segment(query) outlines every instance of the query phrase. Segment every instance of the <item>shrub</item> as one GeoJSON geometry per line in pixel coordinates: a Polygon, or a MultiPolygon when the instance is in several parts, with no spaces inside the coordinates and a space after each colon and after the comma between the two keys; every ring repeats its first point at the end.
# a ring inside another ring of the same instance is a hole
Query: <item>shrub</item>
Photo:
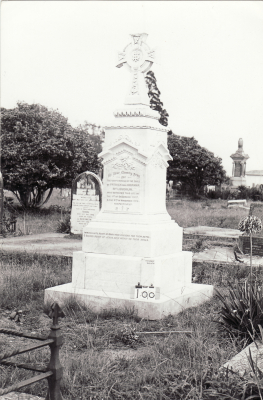
{"type": "Polygon", "coordinates": [[[223,304],[221,311],[219,313],[222,319],[219,323],[233,336],[237,336],[245,338],[250,342],[261,335],[259,325],[263,323],[263,300],[261,291],[261,287],[256,280],[252,285],[247,283],[237,285],[235,289],[232,284],[229,283],[229,297],[224,296],[216,289],[216,296],[223,304]]]}
{"type": "Polygon", "coordinates": [[[254,201],[263,201],[263,190],[259,188],[254,187],[249,190],[249,197],[254,201]]]}
{"type": "Polygon", "coordinates": [[[215,191],[211,191],[207,192],[206,197],[210,199],[218,199],[229,200],[227,199],[231,198],[231,193],[229,189],[224,189],[226,190],[215,191]]]}
{"type": "Polygon", "coordinates": [[[66,215],[64,218],[59,221],[58,222],[56,232],[61,233],[70,233],[71,230],[70,215],[66,215]]]}

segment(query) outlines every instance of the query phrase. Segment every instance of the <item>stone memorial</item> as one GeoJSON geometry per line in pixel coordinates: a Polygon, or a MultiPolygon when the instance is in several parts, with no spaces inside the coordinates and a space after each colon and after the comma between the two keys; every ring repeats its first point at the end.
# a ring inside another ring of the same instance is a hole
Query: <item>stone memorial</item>
{"type": "Polygon", "coordinates": [[[223,368],[227,369],[242,376],[251,375],[253,372],[249,360],[250,354],[254,364],[263,372],[263,343],[258,340],[255,342],[253,342],[244,349],[230,360],[223,365],[223,368]]]}
{"type": "Polygon", "coordinates": [[[82,234],[84,228],[99,212],[102,201],[102,185],[101,181],[98,176],[91,172],[88,171],[81,174],[73,181],[72,188],[72,200],[71,223],[71,233],[76,234],[82,234]]]}
{"type": "Polygon", "coordinates": [[[155,319],[200,304],[213,295],[213,285],[192,284],[192,252],[182,251],[182,229],[169,215],[166,209],[166,168],[171,157],[167,148],[167,129],[159,123],[159,113],[150,108],[147,86],[145,82],[145,74],[152,66],[154,59],[154,51],[146,44],[147,34],[131,35],[131,41],[119,55],[118,67],[127,66],[130,72],[130,85],[123,108],[114,111],[115,122],[105,128],[105,139],[100,157],[103,158],[104,171],[102,209],[83,230],[82,251],[73,252],[72,282],[45,290],[45,300],[62,302],[71,295],[97,310],[101,308],[134,307],[140,317],[155,319]]]}

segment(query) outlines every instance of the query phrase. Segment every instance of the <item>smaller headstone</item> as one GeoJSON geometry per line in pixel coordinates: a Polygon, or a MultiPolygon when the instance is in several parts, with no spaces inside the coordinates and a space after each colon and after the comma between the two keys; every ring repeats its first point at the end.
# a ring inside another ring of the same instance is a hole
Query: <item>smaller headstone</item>
{"type": "Polygon", "coordinates": [[[227,369],[242,376],[249,374],[253,371],[249,362],[249,351],[250,351],[253,362],[262,372],[263,370],[263,342],[257,341],[252,343],[235,356],[229,361],[224,364],[223,368],[227,369]]]}
{"type": "Polygon", "coordinates": [[[101,207],[102,199],[102,184],[100,178],[92,172],[87,171],[81,174],[73,181],[72,190],[72,199],[71,222],[71,233],[76,234],[82,234],[83,229],[98,213],[101,207]]]}

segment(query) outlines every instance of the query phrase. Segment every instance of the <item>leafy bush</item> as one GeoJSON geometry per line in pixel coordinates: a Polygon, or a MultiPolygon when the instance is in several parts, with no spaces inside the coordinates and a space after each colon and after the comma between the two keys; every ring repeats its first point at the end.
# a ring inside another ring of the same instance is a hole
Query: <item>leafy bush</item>
{"type": "Polygon", "coordinates": [[[223,304],[221,311],[219,312],[221,319],[220,324],[233,336],[237,336],[245,338],[250,342],[261,335],[259,325],[263,325],[263,301],[261,287],[257,281],[256,281],[250,285],[246,281],[245,284],[238,284],[235,289],[231,283],[229,283],[229,297],[224,296],[216,289],[216,296],[223,304]]]}
{"type": "Polygon", "coordinates": [[[263,191],[261,187],[255,187],[249,188],[244,186],[240,186],[236,189],[238,190],[231,191],[229,195],[229,199],[234,199],[232,200],[241,199],[250,199],[254,201],[263,201],[263,191]]]}
{"type": "Polygon", "coordinates": [[[259,188],[254,187],[249,190],[249,197],[254,201],[263,201],[263,190],[259,188]]]}
{"type": "Polygon", "coordinates": [[[64,218],[59,221],[58,222],[56,232],[61,233],[70,233],[71,230],[70,215],[66,215],[64,218]]]}

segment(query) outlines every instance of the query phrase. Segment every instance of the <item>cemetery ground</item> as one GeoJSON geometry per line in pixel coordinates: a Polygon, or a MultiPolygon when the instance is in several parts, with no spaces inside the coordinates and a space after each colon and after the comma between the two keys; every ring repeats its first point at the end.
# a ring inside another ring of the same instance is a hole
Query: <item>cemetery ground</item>
{"type": "MultiPolygon", "coordinates": [[[[225,228],[236,229],[241,218],[248,214],[248,210],[244,208],[227,208],[227,200],[206,200],[194,201],[182,199],[183,200],[173,200],[167,201],[167,211],[176,222],[182,227],[203,226],[207,226],[225,228]]],[[[24,211],[21,207],[17,209],[17,231],[21,234],[33,234],[51,232],[56,232],[59,224],[60,220],[68,220],[70,209],[70,197],[60,198],[59,190],[55,190],[47,204],[40,209],[28,211],[24,211]]],[[[16,200],[14,205],[18,206],[16,200]]],[[[9,197],[11,192],[7,192],[9,197]]],[[[249,209],[249,201],[247,206],[249,209]]]]}
{"type": "MultiPolygon", "coordinates": [[[[201,306],[186,310],[175,316],[171,315],[158,321],[153,321],[137,318],[135,309],[114,309],[97,313],[71,299],[64,308],[65,317],[60,319],[64,342],[60,352],[60,359],[64,368],[62,387],[62,393],[65,400],[146,399],[187,399],[191,400],[222,399],[237,399],[260,398],[256,379],[251,379],[250,385],[244,377],[220,369],[222,365],[245,347],[247,340],[237,336],[233,337],[218,324],[222,302],[215,296],[201,306]]],[[[36,254],[24,253],[1,253],[0,295],[0,325],[6,328],[48,334],[51,321],[47,315],[48,307],[43,307],[44,289],[71,281],[71,258],[36,254]],[[11,312],[22,310],[22,316],[10,319],[11,312]]],[[[206,200],[196,202],[185,200],[167,202],[168,213],[183,227],[196,226],[212,226],[236,229],[241,218],[248,215],[248,210],[240,208],[227,209],[227,202],[220,200],[206,200]]],[[[204,263],[193,263],[193,276],[196,283],[213,284],[225,297],[229,296],[229,284],[236,285],[246,280],[249,274],[249,267],[238,263],[204,263]]],[[[60,202],[56,201],[56,206],[49,203],[45,208],[36,212],[27,212],[24,220],[22,212],[18,220],[18,230],[33,233],[55,232],[61,218],[65,218],[67,211],[61,211],[60,206],[67,207],[70,203],[69,199],[60,202]]],[[[0,387],[5,387],[31,376],[33,372],[0,366],[0,387]]],[[[49,349],[44,349],[15,357],[23,363],[28,361],[46,365],[49,359],[49,349]]],[[[0,354],[5,349],[20,346],[26,339],[16,338],[0,334],[0,354]]],[[[209,239],[203,238],[184,243],[184,250],[198,251],[209,245],[209,239]]],[[[22,390],[45,398],[47,382],[43,381],[22,390]]],[[[255,275],[260,283],[262,279],[262,267],[255,268],[255,275]]],[[[226,245],[227,239],[219,239],[218,244],[226,245]]],[[[234,246],[236,242],[232,239],[227,245],[234,246]]]]}

